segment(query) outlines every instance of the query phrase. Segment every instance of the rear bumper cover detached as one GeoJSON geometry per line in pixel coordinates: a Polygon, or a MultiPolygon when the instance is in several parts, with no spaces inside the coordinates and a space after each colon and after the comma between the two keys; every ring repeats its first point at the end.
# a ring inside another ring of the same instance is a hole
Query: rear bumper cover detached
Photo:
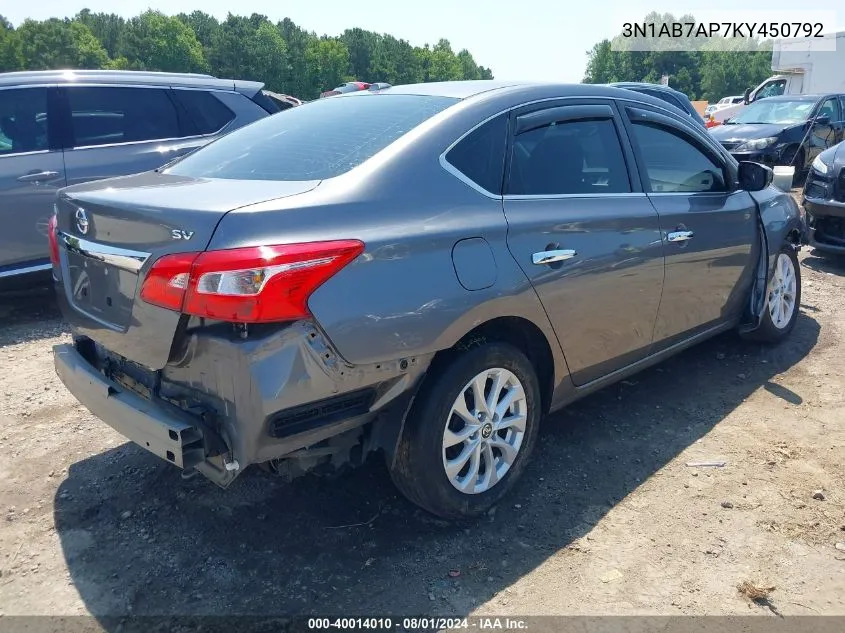
{"type": "Polygon", "coordinates": [[[194,468],[205,459],[202,434],[198,428],[176,414],[169,412],[106,378],[80,354],[72,344],[61,344],[53,347],[55,369],[60,379],[72,394],[96,416],[127,438],[156,455],[184,469],[194,468]]]}
{"type": "Polygon", "coordinates": [[[330,454],[342,442],[334,441],[337,436],[359,433],[359,428],[378,419],[377,431],[369,435],[369,448],[392,449],[393,435],[397,439],[404,412],[431,358],[410,358],[369,366],[350,366],[337,356],[317,328],[304,321],[263,336],[237,341],[214,332],[192,334],[184,354],[160,371],[146,370],[101,348],[85,337],[54,348],[55,371],[71,393],[96,416],[128,439],[166,461],[185,470],[194,469],[225,488],[249,465],[308,453],[308,459],[321,452],[330,454]],[[133,365],[143,375],[139,384],[126,365],[133,365]],[[158,384],[149,390],[149,379],[158,384]]]}

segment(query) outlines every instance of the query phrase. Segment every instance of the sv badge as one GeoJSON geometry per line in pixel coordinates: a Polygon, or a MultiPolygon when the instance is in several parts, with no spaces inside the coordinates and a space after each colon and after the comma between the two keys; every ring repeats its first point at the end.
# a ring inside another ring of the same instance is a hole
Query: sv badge
{"type": "Polygon", "coordinates": [[[171,232],[172,239],[177,240],[190,240],[195,233],[192,231],[186,231],[178,229],[173,229],[171,232]]]}

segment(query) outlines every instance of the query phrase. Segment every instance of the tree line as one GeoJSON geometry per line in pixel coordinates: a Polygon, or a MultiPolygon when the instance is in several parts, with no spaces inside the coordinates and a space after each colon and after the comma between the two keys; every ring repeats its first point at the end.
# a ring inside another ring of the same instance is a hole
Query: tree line
{"type": "Polygon", "coordinates": [[[168,16],[159,11],[149,10],[128,20],[116,14],[96,13],[85,8],[72,18],[52,18],[44,21],[26,20],[16,28],[0,15],[0,71],[56,69],[116,69],[208,73],[221,77],[264,82],[267,89],[306,99],[316,98],[319,93],[351,80],[398,84],[453,80],[493,79],[492,71],[476,63],[470,52],[465,49],[455,53],[447,39],[440,39],[435,45],[413,46],[406,40],[357,28],[348,29],[336,37],[305,30],[287,18],[273,24],[265,15],[238,16],[230,13],[223,22],[202,11],[168,16]]]}
{"type": "MultiPolygon", "coordinates": [[[[668,42],[657,50],[631,50],[631,42],[619,35],[612,39],[605,39],[599,42],[587,53],[588,60],[583,83],[607,83],[621,81],[639,81],[659,83],[663,75],[668,75],[670,86],[685,93],[692,100],[705,100],[712,102],[729,95],[742,95],[747,88],[755,87],[772,74],[771,67],[772,50],[770,41],[742,42],[744,46],[755,50],[723,50],[732,46],[725,39],[699,40],[692,50],[677,50],[679,43],[668,42]]],[[[642,21],[664,24],[697,22],[693,16],[688,15],[677,18],[671,14],[651,12],[642,21]]]]}

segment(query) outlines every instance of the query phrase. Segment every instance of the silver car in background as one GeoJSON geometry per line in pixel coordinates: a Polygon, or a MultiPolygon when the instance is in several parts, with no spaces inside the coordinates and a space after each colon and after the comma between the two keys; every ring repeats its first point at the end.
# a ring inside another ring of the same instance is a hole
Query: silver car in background
{"type": "Polygon", "coordinates": [[[63,186],[151,170],[203,145],[223,134],[280,110],[262,91],[263,83],[219,79],[206,75],[119,71],[84,71],[17,72],[0,74],[0,227],[0,288],[31,282],[40,276],[49,282],[50,268],[47,229],[57,190],[63,186]]]}

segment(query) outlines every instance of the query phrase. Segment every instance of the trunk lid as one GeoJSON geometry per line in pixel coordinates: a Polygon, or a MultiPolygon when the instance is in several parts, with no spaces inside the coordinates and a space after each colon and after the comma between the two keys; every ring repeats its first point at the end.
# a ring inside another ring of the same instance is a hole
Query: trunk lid
{"type": "Polygon", "coordinates": [[[295,182],[198,179],[153,172],[78,185],[62,190],[56,204],[60,264],[61,304],[65,317],[78,333],[89,337],[113,352],[153,369],[160,369],[167,363],[181,319],[180,313],[148,304],[139,299],[141,284],[153,262],[164,255],[205,250],[219,222],[229,211],[248,205],[307,192],[317,186],[319,181],[295,182]]]}

